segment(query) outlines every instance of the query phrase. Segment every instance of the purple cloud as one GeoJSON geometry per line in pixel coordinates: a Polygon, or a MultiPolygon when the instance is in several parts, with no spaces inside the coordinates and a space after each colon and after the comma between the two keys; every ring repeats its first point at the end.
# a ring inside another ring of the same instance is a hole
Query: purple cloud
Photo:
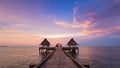
{"type": "MultiPolygon", "coordinates": [[[[109,35],[116,34],[120,34],[120,30],[117,29],[117,31],[115,28],[120,26],[120,2],[119,2],[115,0],[109,0],[111,1],[105,0],[99,0],[101,1],[97,1],[96,4],[92,5],[93,4],[88,4],[86,1],[86,5],[82,6],[81,2],[80,4],[75,7],[74,15],[75,13],[74,19],[75,17],[74,22],[81,23],[85,23],[82,21],[90,20],[91,22],[90,26],[86,29],[83,28],[83,32],[85,32],[89,34],[94,34],[92,35],[96,34],[109,35]]],[[[88,1],[91,2],[92,2],[92,0],[88,1]]]]}

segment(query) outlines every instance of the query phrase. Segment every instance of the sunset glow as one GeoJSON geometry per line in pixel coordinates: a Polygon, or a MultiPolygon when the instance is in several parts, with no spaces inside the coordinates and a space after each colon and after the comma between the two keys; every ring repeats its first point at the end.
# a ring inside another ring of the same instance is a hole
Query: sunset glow
{"type": "Polygon", "coordinates": [[[40,0],[14,0],[0,0],[0,44],[1,46],[6,45],[22,45],[24,46],[29,45],[27,46],[34,45],[39,45],[39,44],[44,38],[48,38],[51,42],[54,45],[59,42],[63,44],[66,44],[70,38],[75,38],[75,40],[82,45],[97,45],[97,42],[102,42],[98,45],[119,45],[120,43],[120,33],[120,1],[118,0],[108,0],[110,1],[104,0],[97,0],[95,1],[91,0],[87,1],[83,0],[70,0],[72,1],[64,0],[44,0],[46,1],[40,0]]]}

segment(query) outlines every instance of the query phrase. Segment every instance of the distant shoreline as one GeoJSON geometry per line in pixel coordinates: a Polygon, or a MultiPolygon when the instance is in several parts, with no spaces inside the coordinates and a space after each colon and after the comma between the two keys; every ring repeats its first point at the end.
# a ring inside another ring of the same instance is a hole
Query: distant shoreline
{"type": "Polygon", "coordinates": [[[1,47],[10,47],[8,46],[0,46],[1,47]]]}
{"type": "Polygon", "coordinates": [[[40,47],[38,46],[2,46],[4,45],[0,46],[1,47],[40,47]]]}

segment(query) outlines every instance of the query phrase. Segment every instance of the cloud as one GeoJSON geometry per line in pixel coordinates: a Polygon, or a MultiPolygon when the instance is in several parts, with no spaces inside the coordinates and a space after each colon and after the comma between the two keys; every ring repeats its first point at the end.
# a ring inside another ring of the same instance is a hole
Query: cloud
{"type": "Polygon", "coordinates": [[[90,21],[86,21],[83,23],[74,23],[70,24],[66,22],[62,21],[54,21],[54,24],[66,27],[70,28],[68,27],[73,28],[88,28],[90,26],[91,22],[90,21]]]}
{"type": "Polygon", "coordinates": [[[92,35],[99,36],[103,34],[103,32],[106,32],[106,30],[94,29],[96,30],[82,30],[82,34],[83,33],[87,35],[92,35]]]}
{"type": "MultiPolygon", "coordinates": [[[[18,1],[2,1],[4,0],[0,1],[0,30],[4,30],[5,29],[7,30],[12,29],[16,29],[24,31],[27,33],[32,33],[41,34],[39,35],[49,33],[48,29],[45,27],[43,26],[49,25],[48,27],[49,29],[49,27],[53,28],[55,27],[51,27],[52,25],[51,26],[52,19],[51,21],[50,16],[46,15],[47,14],[40,12],[42,11],[41,7],[38,7],[38,5],[26,5],[29,4],[21,1],[20,2],[18,1]]],[[[51,30],[52,32],[52,29],[51,30]]]]}
{"type": "MultiPolygon", "coordinates": [[[[94,35],[102,35],[102,36],[106,35],[104,36],[109,35],[120,34],[120,30],[116,30],[119,29],[118,25],[120,25],[120,11],[119,13],[120,9],[120,4],[119,2],[115,2],[115,0],[110,0],[106,5],[105,1],[101,0],[102,1],[98,1],[96,5],[98,8],[94,7],[95,5],[93,6],[89,4],[89,10],[87,6],[87,8],[81,8],[81,6],[75,6],[77,7],[77,10],[73,12],[77,14],[73,17],[76,18],[75,21],[75,22],[80,23],[82,22],[80,21],[81,19],[86,20],[91,20],[91,26],[86,29],[84,29],[81,31],[87,34],[94,35]],[[84,12],[85,13],[83,17],[82,13],[83,14],[82,12],[81,14],[82,10],[86,11],[84,12]],[[103,6],[101,5],[102,3],[103,5],[103,6]]],[[[78,4],[80,5],[80,3],[78,4]]]]}
{"type": "MultiPolygon", "coordinates": [[[[14,25],[18,24],[17,25],[19,24],[32,25],[39,25],[37,24],[42,25],[43,23],[42,22],[46,22],[48,19],[46,18],[48,17],[44,18],[47,19],[46,21],[44,21],[44,19],[40,17],[40,15],[37,19],[35,15],[35,17],[27,17],[32,15],[30,14],[26,15],[21,13],[18,13],[16,14],[12,12],[7,12],[10,10],[3,10],[5,11],[0,11],[0,22],[5,24],[14,25]]],[[[27,12],[26,11],[26,13],[27,13],[27,12]]]]}
{"type": "Polygon", "coordinates": [[[12,39],[16,38],[20,39],[25,38],[31,38],[37,36],[35,37],[39,37],[37,35],[33,34],[26,33],[26,32],[19,29],[14,29],[8,28],[10,29],[1,29],[0,32],[1,39],[2,37],[5,38],[12,39]]]}
{"type": "Polygon", "coordinates": [[[117,2],[115,3],[120,3],[120,0],[114,0],[117,2]]]}
{"type": "Polygon", "coordinates": [[[118,26],[114,29],[120,30],[120,26],[118,26]]]}
{"type": "MultiPolygon", "coordinates": [[[[83,4],[79,3],[79,1],[77,1],[77,4],[73,10],[74,11],[73,14],[74,14],[73,19],[73,23],[61,21],[58,21],[58,20],[54,22],[55,24],[63,26],[69,28],[71,28],[76,29],[74,28],[80,29],[79,32],[83,34],[93,36],[93,35],[96,36],[108,36],[106,35],[110,36],[108,35],[120,34],[120,27],[117,26],[120,26],[120,11],[119,13],[120,9],[120,3],[118,1],[120,0],[110,0],[109,2],[105,0],[99,0],[101,1],[97,1],[95,5],[91,4],[93,3],[88,3],[89,1],[88,2],[86,0],[86,4],[85,7],[81,5],[83,4]],[[104,5],[101,5],[102,4],[104,5]]],[[[93,1],[90,0],[90,1],[91,2],[93,1]]]]}
{"type": "Polygon", "coordinates": [[[101,36],[99,37],[104,36],[113,36],[111,35],[115,36],[113,35],[119,35],[120,33],[120,26],[116,26],[112,28],[100,29],[84,29],[80,32],[84,34],[84,35],[93,36],[99,36],[97,37],[101,36]]]}
{"type": "Polygon", "coordinates": [[[120,17],[120,11],[119,13],[120,9],[120,3],[116,3],[112,4],[112,5],[108,7],[103,9],[102,12],[98,13],[97,15],[93,17],[96,21],[98,21],[102,19],[109,19],[113,18],[120,17]]]}
{"type": "Polygon", "coordinates": [[[3,28],[10,28],[14,27],[22,29],[27,28],[25,29],[29,28],[32,29],[33,27],[33,29],[37,27],[37,28],[41,27],[39,28],[45,28],[41,26],[43,26],[51,24],[50,22],[52,21],[48,16],[48,15],[43,12],[43,7],[41,5],[43,4],[41,4],[36,1],[34,3],[30,1],[31,2],[27,3],[24,1],[19,1],[11,0],[13,1],[6,0],[8,1],[1,0],[0,3],[0,29],[3,28]]]}
{"type": "Polygon", "coordinates": [[[1,29],[0,32],[0,39],[1,37],[0,41],[0,45],[14,45],[12,44],[17,45],[33,45],[40,42],[37,41],[35,41],[40,39],[43,38],[39,35],[28,33],[27,33],[24,31],[18,29],[14,29],[8,28],[10,29],[1,29]]]}

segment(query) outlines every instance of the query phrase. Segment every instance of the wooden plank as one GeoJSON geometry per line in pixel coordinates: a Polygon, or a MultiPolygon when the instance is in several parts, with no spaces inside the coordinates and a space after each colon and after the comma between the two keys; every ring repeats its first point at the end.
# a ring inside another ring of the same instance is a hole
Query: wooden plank
{"type": "Polygon", "coordinates": [[[37,68],[81,68],[75,64],[69,57],[64,54],[64,52],[63,52],[61,47],[57,47],[55,53],[43,64],[39,67],[37,68]]]}
{"type": "Polygon", "coordinates": [[[43,64],[54,54],[55,50],[52,52],[41,61],[39,63],[35,64],[33,64],[29,65],[29,68],[38,68],[43,64]]]}
{"type": "Polygon", "coordinates": [[[77,47],[62,47],[63,50],[67,50],[74,49],[80,49],[77,47]]]}
{"type": "Polygon", "coordinates": [[[54,50],[56,48],[54,47],[39,47],[39,50],[42,49],[54,50]]]}
{"type": "Polygon", "coordinates": [[[77,62],[76,61],[72,56],[65,52],[66,50],[73,49],[78,49],[78,47],[58,47],[54,48],[56,47],[52,48],[40,47],[40,49],[53,49],[53,52],[48,55],[47,57],[43,59],[43,61],[35,65],[30,65],[29,68],[89,68],[89,65],[81,65],[77,62]]]}

